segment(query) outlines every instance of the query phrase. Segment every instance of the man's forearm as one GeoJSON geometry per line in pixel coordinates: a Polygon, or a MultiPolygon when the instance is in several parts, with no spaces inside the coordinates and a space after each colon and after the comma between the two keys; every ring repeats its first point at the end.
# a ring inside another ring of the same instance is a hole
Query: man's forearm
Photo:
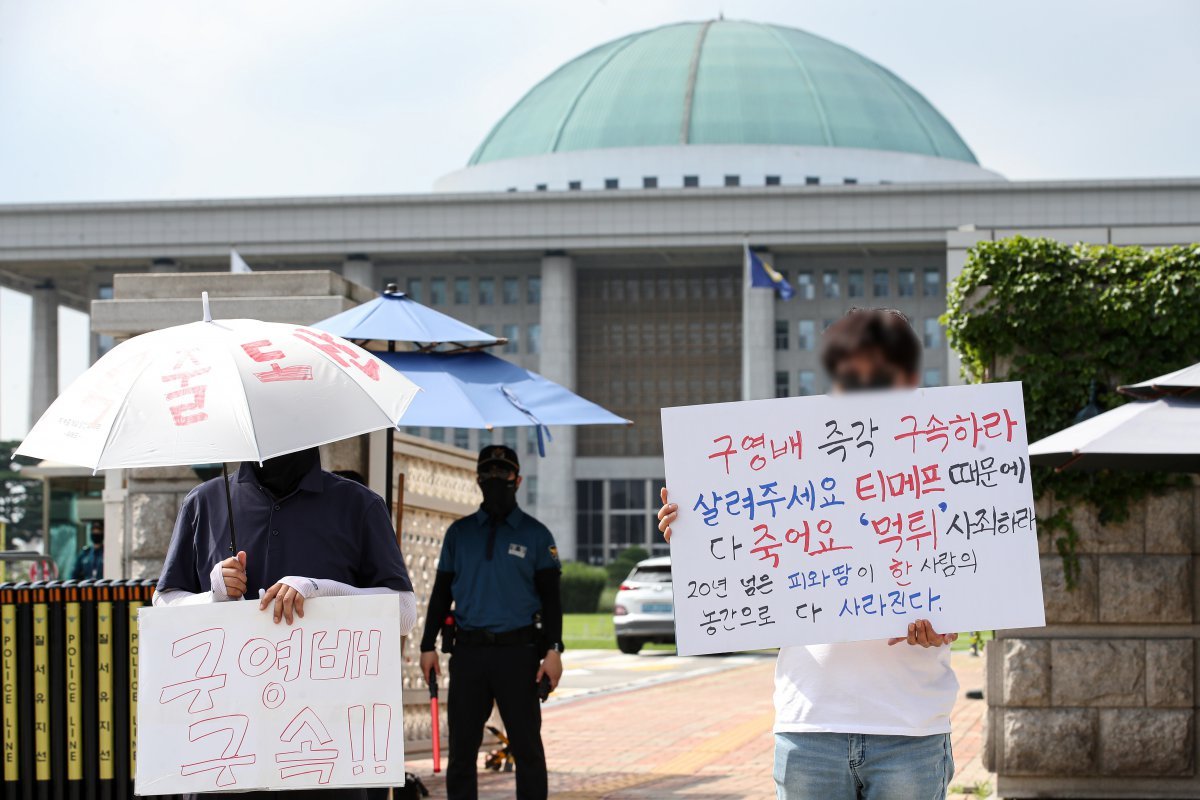
{"type": "Polygon", "coordinates": [[[535,586],[541,599],[543,634],[547,645],[562,644],[562,635],[563,613],[561,598],[561,572],[556,569],[539,570],[534,576],[535,586]]]}
{"type": "Polygon", "coordinates": [[[431,591],[423,635],[420,648],[421,652],[428,652],[436,649],[436,639],[449,612],[453,600],[451,587],[455,573],[438,571],[435,577],[434,585],[431,591]]]}

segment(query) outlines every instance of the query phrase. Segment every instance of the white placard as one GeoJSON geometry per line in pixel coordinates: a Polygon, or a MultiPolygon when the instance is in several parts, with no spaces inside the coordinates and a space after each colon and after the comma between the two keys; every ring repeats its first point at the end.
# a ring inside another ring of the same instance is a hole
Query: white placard
{"type": "Polygon", "coordinates": [[[1019,383],[994,384],[767,400],[662,409],[663,439],[670,500],[681,506],[671,544],[676,637],[680,654],[716,653],[783,646],[887,638],[906,634],[908,622],[928,618],[939,633],[1045,625],[1023,402],[1019,383]]]}
{"type": "Polygon", "coordinates": [[[293,625],[273,624],[271,615],[251,601],[140,610],[136,793],[145,795],[261,789],[310,789],[403,784],[404,770],[399,602],[394,594],[314,599],[305,603],[305,616],[293,625]]]}

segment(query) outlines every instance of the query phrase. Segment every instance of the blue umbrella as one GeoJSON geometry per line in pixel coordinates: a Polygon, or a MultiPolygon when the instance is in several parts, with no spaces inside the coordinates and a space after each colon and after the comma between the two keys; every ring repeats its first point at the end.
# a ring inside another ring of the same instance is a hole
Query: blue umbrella
{"type": "Polygon", "coordinates": [[[479,428],[534,426],[538,427],[539,449],[544,454],[543,435],[548,435],[547,427],[553,425],[632,424],[626,420],[579,396],[558,384],[508,361],[482,352],[438,353],[389,352],[375,354],[423,389],[411,403],[403,418],[404,424],[413,426],[479,428]]]}
{"type": "Polygon", "coordinates": [[[376,299],[316,323],[312,326],[347,339],[395,342],[411,342],[426,345],[446,343],[475,346],[500,344],[503,340],[417,302],[396,288],[394,284],[390,284],[376,299]]]}

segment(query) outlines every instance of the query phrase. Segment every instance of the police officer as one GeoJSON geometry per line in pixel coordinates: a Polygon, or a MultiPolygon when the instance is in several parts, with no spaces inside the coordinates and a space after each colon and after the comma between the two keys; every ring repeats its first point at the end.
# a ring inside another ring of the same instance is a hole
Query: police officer
{"type": "Polygon", "coordinates": [[[455,646],[450,662],[449,737],[449,762],[446,776],[448,800],[475,800],[477,794],[476,769],[484,728],[494,703],[498,706],[516,764],[516,795],[519,800],[542,800],[547,797],[547,775],[540,728],[539,684],[545,676],[553,690],[562,675],[560,565],[554,540],[547,527],[517,507],[516,492],[521,482],[517,453],[507,447],[495,445],[481,449],[476,470],[483,499],[480,510],[453,523],[447,531],[438,565],[421,646],[421,669],[428,681],[431,672],[440,674],[435,647],[436,637],[454,604],[455,646]]]}

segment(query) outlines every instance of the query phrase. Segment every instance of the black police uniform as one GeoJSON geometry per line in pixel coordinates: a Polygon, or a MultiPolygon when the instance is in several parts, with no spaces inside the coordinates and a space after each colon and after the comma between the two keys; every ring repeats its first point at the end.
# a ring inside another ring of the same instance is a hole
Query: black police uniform
{"type": "MultiPolygon", "coordinates": [[[[507,503],[495,502],[496,490],[515,492],[515,487],[498,487],[483,481],[485,501],[480,510],[453,523],[447,531],[431,596],[421,651],[434,651],[436,637],[453,604],[454,648],[450,663],[448,792],[449,800],[474,800],[477,796],[476,769],[484,728],[494,703],[498,706],[516,765],[516,796],[521,800],[541,800],[547,797],[547,772],[540,734],[541,716],[536,673],[547,650],[561,650],[562,611],[560,593],[560,565],[553,537],[545,526],[515,505],[515,494],[507,503]],[[535,618],[541,618],[541,629],[535,628],[535,618]]],[[[480,468],[498,463],[515,472],[519,469],[516,455],[509,447],[491,446],[480,452],[480,468]]]]}

